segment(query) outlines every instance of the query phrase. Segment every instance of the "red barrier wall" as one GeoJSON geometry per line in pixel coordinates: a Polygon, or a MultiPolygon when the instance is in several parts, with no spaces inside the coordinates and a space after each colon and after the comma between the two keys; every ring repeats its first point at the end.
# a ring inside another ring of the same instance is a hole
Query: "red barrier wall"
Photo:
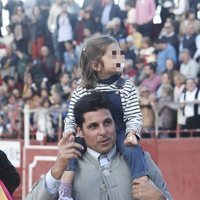
{"type": "Polygon", "coordinates": [[[144,150],[148,150],[151,153],[152,157],[161,170],[166,181],[169,189],[173,196],[175,200],[200,200],[200,177],[199,173],[200,169],[200,138],[190,138],[184,139],[180,139],[167,139],[143,140],[142,145],[144,150]]]}

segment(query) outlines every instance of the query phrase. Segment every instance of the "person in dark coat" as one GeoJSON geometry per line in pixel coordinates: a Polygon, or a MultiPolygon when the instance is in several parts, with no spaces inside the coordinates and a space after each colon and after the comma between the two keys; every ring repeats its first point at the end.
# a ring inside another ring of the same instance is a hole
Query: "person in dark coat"
{"type": "Polygon", "coordinates": [[[4,184],[7,188],[10,193],[11,195],[19,185],[20,183],[20,177],[14,166],[11,163],[4,152],[0,150],[0,179],[4,184]]]}

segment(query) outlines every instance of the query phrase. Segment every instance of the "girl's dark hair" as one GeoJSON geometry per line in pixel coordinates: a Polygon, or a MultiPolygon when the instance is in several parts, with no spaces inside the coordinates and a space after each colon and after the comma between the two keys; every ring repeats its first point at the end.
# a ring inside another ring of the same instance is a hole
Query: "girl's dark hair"
{"type": "Polygon", "coordinates": [[[91,66],[92,61],[94,61],[101,64],[103,68],[102,56],[105,55],[107,48],[110,44],[117,43],[117,42],[113,37],[106,35],[102,35],[100,36],[94,36],[88,39],[85,43],[82,50],[80,57],[80,63],[79,63],[82,70],[82,76],[81,85],[87,89],[95,87],[99,80],[99,76],[98,72],[94,70],[91,66]]]}

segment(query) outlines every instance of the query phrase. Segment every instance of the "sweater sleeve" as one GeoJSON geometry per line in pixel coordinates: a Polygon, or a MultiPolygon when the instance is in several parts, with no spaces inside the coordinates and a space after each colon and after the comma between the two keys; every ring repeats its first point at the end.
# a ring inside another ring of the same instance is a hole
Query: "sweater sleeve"
{"type": "Polygon", "coordinates": [[[126,134],[127,134],[131,131],[136,131],[136,133],[138,137],[139,140],[140,138],[140,134],[142,127],[142,120],[140,108],[137,94],[134,86],[131,82],[127,81],[126,80],[126,84],[124,86],[124,94],[123,92],[124,97],[122,99],[122,103],[124,115],[124,120],[126,124],[126,134]]]}
{"type": "Polygon", "coordinates": [[[69,130],[75,133],[76,133],[76,129],[77,127],[74,116],[74,107],[76,103],[84,94],[84,89],[78,86],[76,90],[73,93],[71,98],[68,112],[67,116],[64,120],[64,134],[69,130]]]}

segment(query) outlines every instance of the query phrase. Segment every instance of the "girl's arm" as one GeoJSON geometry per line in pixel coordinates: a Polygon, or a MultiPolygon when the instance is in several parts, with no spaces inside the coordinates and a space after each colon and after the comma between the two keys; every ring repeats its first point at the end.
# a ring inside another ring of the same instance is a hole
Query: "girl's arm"
{"type": "Polygon", "coordinates": [[[68,132],[71,132],[76,133],[76,124],[74,116],[74,106],[79,99],[85,94],[84,89],[78,86],[74,92],[73,93],[71,98],[68,112],[67,116],[64,120],[64,134],[68,132]]]}
{"type": "Polygon", "coordinates": [[[142,127],[142,118],[137,94],[134,86],[130,81],[126,81],[126,82],[123,89],[124,91],[124,96],[122,99],[122,103],[124,115],[124,120],[126,124],[126,134],[128,134],[130,132],[135,132],[135,133],[139,140],[140,138],[140,134],[142,127]]]}

